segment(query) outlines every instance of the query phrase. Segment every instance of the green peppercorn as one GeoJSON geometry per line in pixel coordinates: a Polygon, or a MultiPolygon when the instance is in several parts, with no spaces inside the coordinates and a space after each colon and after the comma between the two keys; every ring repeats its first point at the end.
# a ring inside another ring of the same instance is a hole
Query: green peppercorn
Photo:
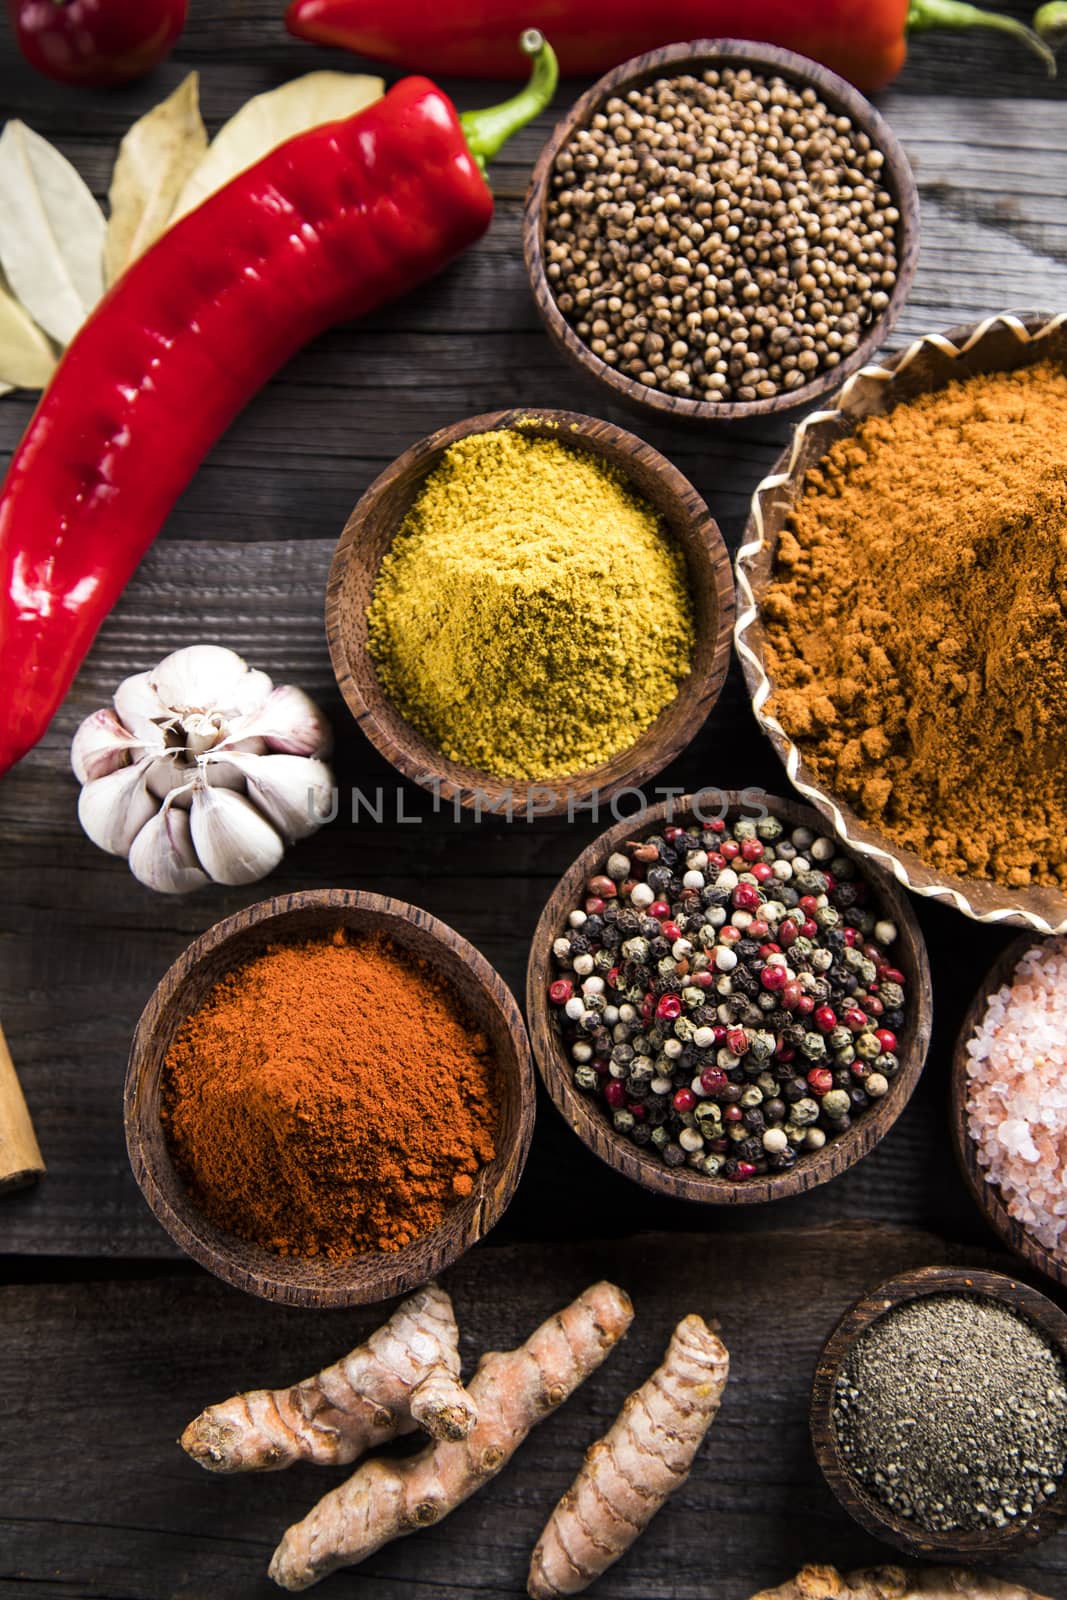
{"type": "Polygon", "coordinates": [[[808,1061],[821,1061],[826,1055],[826,1042],[822,1035],[813,1031],[805,1034],[800,1046],[801,1052],[808,1061]]]}
{"type": "Polygon", "coordinates": [[[880,1043],[875,1034],[869,1031],[861,1033],[856,1039],[854,1047],[857,1055],[863,1060],[871,1062],[875,1061],[882,1052],[880,1043]]]}
{"type": "Polygon", "coordinates": [[[820,1107],[818,1101],[811,1097],[805,1096],[792,1106],[790,1116],[792,1123],[800,1127],[805,1127],[818,1121],[820,1113],[820,1107]]]}
{"type": "Polygon", "coordinates": [[[590,1064],[580,1064],[574,1070],[574,1082],[577,1088],[587,1092],[597,1089],[599,1082],[599,1076],[597,1072],[590,1064]]]}
{"type": "Polygon", "coordinates": [[[621,1107],[613,1113],[613,1124],[616,1132],[623,1134],[629,1134],[636,1124],[636,1120],[631,1111],[621,1107]]]}
{"type": "Polygon", "coordinates": [[[851,1108],[851,1101],[849,1093],[842,1089],[833,1089],[823,1096],[822,1107],[824,1114],[831,1119],[838,1118],[848,1114],[851,1108]]]}
{"type": "Polygon", "coordinates": [[[660,1125],[653,1128],[651,1136],[651,1141],[661,1152],[670,1141],[670,1136],[668,1131],[665,1126],[660,1125]]]}

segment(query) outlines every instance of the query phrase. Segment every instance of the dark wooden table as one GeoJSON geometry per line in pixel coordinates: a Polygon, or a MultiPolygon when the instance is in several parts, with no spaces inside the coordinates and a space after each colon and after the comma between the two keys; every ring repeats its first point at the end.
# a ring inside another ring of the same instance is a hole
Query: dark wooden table
{"type": "MultiPolygon", "coordinates": [[[[419,435],[468,415],[512,404],[564,404],[634,426],[693,478],[735,546],[753,487],[787,438],[787,422],[698,432],[634,422],[557,362],[533,315],[519,253],[520,203],[532,161],[551,124],[542,117],[494,168],[498,213],[489,237],[433,285],[366,322],[336,330],[300,355],[255,401],[209,457],[104,630],[46,740],[0,787],[0,1011],[50,1169],[45,1182],[0,1202],[0,1473],[0,1593],[72,1596],[268,1596],[265,1564],[286,1523],[301,1515],[325,1483],[309,1469],[260,1481],[213,1481],[172,1444],[184,1420],[234,1387],[287,1381],[348,1345],[368,1323],[366,1315],[286,1312],[220,1287],[181,1259],[143,1205],[127,1169],[120,1090],[131,1029],[158,976],[196,932],[267,892],[330,885],[376,888],[422,904],[474,941],[520,993],[529,936],[555,878],[597,830],[596,821],[516,823],[433,815],[431,798],[397,779],[352,727],[334,687],[322,631],[322,590],[332,545],[354,502],[377,472],[419,435]],[[168,650],[196,640],[232,644],[256,665],[321,697],[336,722],[340,784],[384,799],[385,822],[340,821],[292,853],[269,884],[172,900],[154,897],[80,834],[66,752],[77,720],[168,650]]],[[[936,1028],[929,1064],[914,1101],[884,1145],[845,1177],[809,1196],[739,1217],[651,1198],[599,1166],[543,1102],[530,1163],[512,1208],[490,1241],[451,1275],[469,1356],[488,1343],[506,1346],[593,1275],[614,1274],[635,1294],[639,1323],[613,1363],[530,1441],[501,1480],[440,1528],[387,1550],[329,1592],[518,1595],[539,1524],[621,1396],[658,1355],[671,1318],[691,1308],[719,1315],[736,1360],[727,1406],[687,1488],[596,1594],[741,1600],[804,1561],[886,1557],[838,1511],[817,1476],[804,1435],[806,1393],[819,1343],[849,1301],[894,1267],[981,1257],[993,1245],[952,1164],[945,1102],[953,1037],[971,993],[1007,937],[920,902],[934,976],[936,1028]]],[[[891,343],[1004,308],[1067,306],[1067,91],[1008,43],[989,37],[920,39],[897,86],[879,98],[914,163],[922,199],[923,247],[913,296],[891,343]]],[[[0,107],[55,140],[102,197],[121,131],[195,66],[211,129],[253,93],[311,67],[346,64],[288,40],[266,0],[198,1],[176,56],[146,82],[108,95],[64,91],[33,76],[0,38],[0,107]]],[[[735,668],[715,714],[663,784],[785,787],[784,774],[756,730],[735,668]]],[[[1067,1536],[1004,1568],[1049,1595],[1067,1595],[1067,1536]]],[[[0,449],[6,457],[31,413],[26,396],[0,401],[0,449]]],[[[494,86],[453,85],[461,106],[496,98],[494,86]]]]}

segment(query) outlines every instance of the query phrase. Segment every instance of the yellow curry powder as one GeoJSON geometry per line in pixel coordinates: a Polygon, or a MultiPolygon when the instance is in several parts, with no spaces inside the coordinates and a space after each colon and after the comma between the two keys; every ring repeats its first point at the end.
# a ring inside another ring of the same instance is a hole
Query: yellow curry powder
{"type": "Polygon", "coordinates": [[[981,876],[1013,887],[1067,882],[1067,373],[1048,362],[1017,371],[970,378],[866,420],[807,474],[804,492],[780,541],[775,575],[764,602],[768,667],[777,689],[770,706],[818,779],[865,819],[948,874],[981,876]]]}
{"type": "Polygon", "coordinates": [[[381,568],[368,614],[371,653],[385,690],[403,716],[449,758],[504,779],[547,780],[603,763],[635,741],[674,697],[691,664],[695,632],[684,555],[659,516],[610,465],[559,440],[505,429],[467,437],[451,446],[427,480],[381,568]]]}

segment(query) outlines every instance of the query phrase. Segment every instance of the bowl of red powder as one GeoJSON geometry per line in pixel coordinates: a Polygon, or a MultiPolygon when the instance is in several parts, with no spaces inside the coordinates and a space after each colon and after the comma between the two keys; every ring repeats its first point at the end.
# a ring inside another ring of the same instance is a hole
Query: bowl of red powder
{"type": "Polygon", "coordinates": [[[738,607],[735,641],[756,715],[798,792],[822,813],[840,838],[917,893],[943,901],[981,922],[1022,926],[1039,935],[1067,931],[1067,749],[1061,706],[1067,687],[1067,517],[1063,441],[1067,434],[1067,315],[1005,314],[917,340],[903,352],[855,373],[826,407],[805,418],[771,474],[758,486],[736,567],[738,607]]]}
{"type": "Polygon", "coordinates": [[[447,926],[412,905],[360,891],[324,890],[275,897],[217,924],[196,940],[162,978],[140,1019],[132,1045],[124,1098],[127,1145],[135,1177],[157,1219],[181,1248],[223,1280],[266,1298],[302,1305],[361,1305],[406,1292],[454,1262],[496,1222],[510,1201],[525,1162],[534,1120],[534,1078],[527,1036],[516,1002],[500,977],[474,948],[447,926]]]}

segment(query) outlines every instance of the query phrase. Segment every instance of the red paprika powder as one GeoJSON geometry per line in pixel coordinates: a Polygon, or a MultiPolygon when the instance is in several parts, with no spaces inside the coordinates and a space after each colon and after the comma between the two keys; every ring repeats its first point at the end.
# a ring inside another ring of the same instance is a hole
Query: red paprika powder
{"type": "Polygon", "coordinates": [[[280,1253],[337,1258],[372,1250],[396,1251],[439,1224],[451,1204],[470,1193],[477,1173],[493,1156],[499,1106],[494,1058],[486,1037],[469,1026],[453,989],[426,964],[385,939],[353,940],[342,929],[332,939],[274,946],[222,979],[181,1029],[164,1063],[162,1116],[173,1161],[200,1209],[215,1225],[280,1253]]]}

